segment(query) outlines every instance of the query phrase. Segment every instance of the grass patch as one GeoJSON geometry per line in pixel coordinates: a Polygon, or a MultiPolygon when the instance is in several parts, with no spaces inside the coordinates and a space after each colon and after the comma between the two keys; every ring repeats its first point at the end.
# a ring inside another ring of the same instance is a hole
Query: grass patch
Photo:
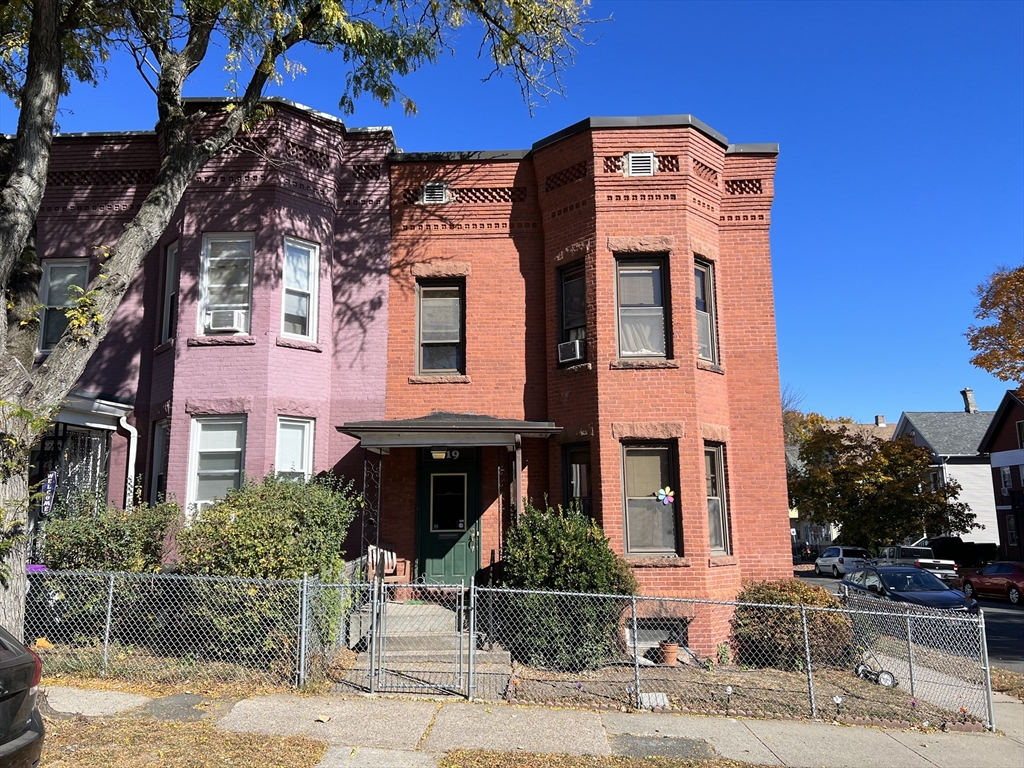
{"type": "Polygon", "coordinates": [[[113,691],[143,695],[155,699],[178,694],[194,694],[208,698],[240,700],[254,696],[278,693],[297,694],[297,690],[289,686],[274,686],[249,683],[216,681],[150,681],[103,678],[74,675],[54,675],[44,677],[41,682],[44,689],[48,687],[67,687],[86,690],[113,691]]]}
{"type": "Polygon", "coordinates": [[[723,758],[688,760],[663,757],[652,757],[638,758],[618,756],[580,756],[555,754],[509,753],[478,750],[460,750],[446,754],[439,763],[439,768],[759,768],[755,764],[740,762],[723,758]]]}
{"type": "Polygon", "coordinates": [[[303,736],[279,737],[255,734],[221,732],[208,722],[168,722],[137,717],[56,719],[47,720],[42,763],[49,768],[107,768],[115,765],[121,768],[210,768],[313,768],[322,760],[327,748],[326,743],[303,736]]]}
{"type": "Polygon", "coordinates": [[[999,667],[993,666],[990,671],[992,686],[994,691],[1002,692],[1024,701],[1024,674],[1003,668],[999,667]]]}

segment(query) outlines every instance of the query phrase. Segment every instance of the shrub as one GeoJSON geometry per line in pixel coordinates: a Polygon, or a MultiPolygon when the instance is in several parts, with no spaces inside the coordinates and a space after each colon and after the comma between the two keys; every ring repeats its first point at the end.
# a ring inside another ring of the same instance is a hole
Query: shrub
{"type": "Polygon", "coordinates": [[[631,595],[637,592],[637,583],[625,561],[614,553],[599,526],[577,509],[547,508],[541,510],[528,503],[523,514],[509,533],[504,554],[503,585],[524,590],[598,593],[593,596],[522,593],[502,594],[495,610],[498,619],[495,631],[499,642],[506,647],[517,661],[534,666],[570,671],[592,668],[615,658],[622,650],[619,627],[621,614],[629,606],[625,601],[601,595],[631,595]]]}
{"type": "Polygon", "coordinates": [[[248,481],[239,489],[230,491],[225,499],[203,510],[177,536],[179,569],[182,573],[272,579],[298,579],[305,573],[327,580],[339,577],[344,563],[342,544],[360,501],[350,484],[330,475],[301,481],[269,474],[262,482],[248,481]]]}
{"type": "Polygon", "coordinates": [[[142,573],[160,571],[167,532],[180,517],[180,507],[174,502],[162,502],[154,506],[139,502],[129,512],[99,503],[92,492],[77,492],[56,505],[50,519],[45,524],[43,560],[51,570],[77,570],[142,573]]]}
{"type": "MultiPolygon", "coordinates": [[[[802,671],[806,666],[806,648],[800,609],[771,608],[758,605],[739,605],[732,618],[732,646],[737,664],[747,667],[802,671]]],[[[814,666],[843,666],[849,664],[852,657],[851,630],[847,616],[842,612],[806,611],[808,641],[814,666]]],[[[838,600],[825,589],[796,579],[784,579],[779,581],[747,582],[736,600],[742,603],[840,608],[838,600]]]]}

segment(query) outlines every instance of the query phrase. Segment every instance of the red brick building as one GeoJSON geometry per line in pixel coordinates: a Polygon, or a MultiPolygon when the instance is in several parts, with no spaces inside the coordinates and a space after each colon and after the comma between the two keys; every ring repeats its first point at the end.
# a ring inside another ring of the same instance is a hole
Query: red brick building
{"type": "Polygon", "coordinates": [[[391,154],[391,254],[385,418],[339,426],[382,458],[369,475],[380,482],[378,538],[397,552],[401,575],[447,582],[466,580],[501,556],[502,540],[522,497],[562,504],[579,499],[633,566],[644,592],[733,597],[743,580],[790,575],[790,548],[769,241],[777,145],[736,145],[696,119],[685,115],[635,118],[590,118],[537,143],[527,152],[391,154]]]}
{"type": "Polygon", "coordinates": [[[1000,552],[1000,558],[1008,560],[1024,560],[1024,544],[1020,541],[1024,530],[1024,393],[1020,390],[1009,390],[1005,394],[978,448],[978,453],[989,454],[1000,552]]]}
{"type": "MultiPolygon", "coordinates": [[[[199,509],[248,477],[281,470],[298,476],[333,470],[365,481],[370,504],[358,542],[393,545],[401,578],[465,582],[500,558],[504,537],[523,497],[562,505],[576,500],[602,524],[616,550],[627,556],[646,592],[731,598],[743,580],[789,575],[790,552],[769,241],[777,145],[737,145],[690,116],[587,119],[520,152],[396,153],[390,129],[350,129],[334,118],[277,99],[272,116],[198,173],[111,323],[110,333],[34,455],[36,481],[56,477],[57,489],[107,484],[108,499],[123,505],[141,476],[143,498],[174,497],[187,508],[199,509]]],[[[43,270],[38,364],[60,335],[71,284],[84,286],[99,270],[96,245],[112,242],[147,194],[160,161],[160,138],[151,132],[57,136],[36,240],[43,270]]]]}

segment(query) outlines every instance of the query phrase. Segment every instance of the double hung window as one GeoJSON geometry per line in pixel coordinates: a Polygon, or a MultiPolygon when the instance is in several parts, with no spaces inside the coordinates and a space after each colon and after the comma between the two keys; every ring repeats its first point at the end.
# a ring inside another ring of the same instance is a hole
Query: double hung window
{"type": "Polygon", "coordinates": [[[54,259],[42,261],[43,272],[40,285],[41,320],[40,325],[39,352],[46,353],[53,350],[68,325],[68,319],[64,311],[74,303],[80,294],[75,288],[84,290],[88,283],[89,259],[54,259]]]}
{"type": "Polygon", "coordinates": [[[698,350],[698,359],[717,364],[718,358],[715,323],[713,269],[710,263],[698,261],[695,264],[695,294],[698,350]]]}
{"type": "Polygon", "coordinates": [[[192,447],[189,504],[194,511],[198,512],[226,495],[230,489],[240,487],[244,477],[244,450],[246,430],[246,419],[244,415],[195,418],[192,423],[191,443],[192,447]]]}
{"type": "Polygon", "coordinates": [[[575,264],[564,268],[559,272],[560,280],[560,342],[582,340],[586,338],[586,295],[584,262],[580,261],[575,264]]]}
{"type": "Polygon", "coordinates": [[[623,447],[625,525],[626,529],[626,552],[632,554],[675,554],[677,550],[676,514],[673,484],[673,451],[670,445],[628,445],[623,447]]]}
{"type": "Polygon", "coordinates": [[[153,423],[152,458],[152,464],[150,490],[149,496],[150,504],[155,505],[166,498],[166,487],[170,432],[168,419],[153,423]]]}
{"type": "Polygon", "coordinates": [[[317,289],[319,266],[319,251],[318,246],[286,237],[284,260],[284,285],[282,334],[310,341],[316,341],[317,289]]]}
{"type": "Polygon", "coordinates": [[[465,330],[464,326],[465,320],[464,304],[465,284],[461,282],[432,282],[419,284],[419,372],[429,374],[461,374],[465,372],[464,349],[465,330]]]}
{"type": "Polygon", "coordinates": [[[254,239],[252,235],[226,234],[206,234],[203,239],[199,323],[199,332],[204,334],[229,332],[240,333],[249,333],[251,320],[252,278],[254,239]]]}
{"type": "Polygon", "coordinates": [[[588,516],[592,515],[591,490],[591,457],[590,444],[566,445],[563,456],[564,478],[564,497],[569,504],[577,504],[582,512],[588,516]]]}
{"type": "Polygon", "coordinates": [[[623,358],[664,358],[668,356],[667,329],[665,262],[663,258],[638,260],[620,258],[617,262],[617,287],[619,338],[619,355],[623,358]]]}
{"type": "Polygon", "coordinates": [[[724,480],[724,451],[722,445],[706,445],[704,455],[710,547],[712,554],[724,555],[730,553],[729,523],[724,480]]]}
{"type": "Polygon", "coordinates": [[[164,282],[163,289],[160,343],[164,343],[175,337],[178,311],[179,273],[178,260],[179,243],[175,242],[167,247],[165,254],[164,282]]]}
{"type": "Polygon", "coordinates": [[[314,424],[313,420],[282,417],[278,419],[277,447],[275,468],[278,475],[291,479],[300,480],[308,479],[312,475],[314,424]]]}

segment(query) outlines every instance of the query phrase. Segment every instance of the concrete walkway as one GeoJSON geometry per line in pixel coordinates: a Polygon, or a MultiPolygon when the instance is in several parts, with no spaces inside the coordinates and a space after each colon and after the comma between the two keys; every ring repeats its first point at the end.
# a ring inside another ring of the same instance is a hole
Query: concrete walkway
{"type": "MultiPolygon", "coordinates": [[[[319,768],[433,767],[444,753],[461,748],[522,752],[636,756],[659,755],[687,758],[720,756],[763,765],[811,768],[1020,768],[1024,765],[1024,703],[996,693],[996,721],[1002,733],[929,733],[803,722],[685,716],[670,714],[601,712],[465,702],[340,696],[311,697],[287,695],[261,696],[205,710],[223,731],[285,735],[306,734],[330,745],[319,768]]],[[[57,711],[98,717],[131,710],[163,719],[194,720],[198,697],[175,696],[154,700],[135,695],[52,687],[47,690],[50,705],[57,711]]]]}

